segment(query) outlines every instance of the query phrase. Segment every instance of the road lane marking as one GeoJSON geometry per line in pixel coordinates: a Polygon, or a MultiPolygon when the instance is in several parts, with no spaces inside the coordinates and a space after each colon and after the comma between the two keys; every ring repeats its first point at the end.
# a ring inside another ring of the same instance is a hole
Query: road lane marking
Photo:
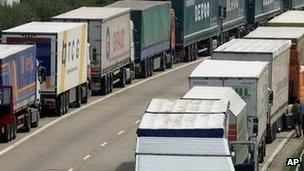
{"type": "Polygon", "coordinates": [[[102,147],[106,145],[107,145],[108,142],[104,142],[104,143],[100,145],[102,147]]]}
{"type": "Polygon", "coordinates": [[[71,168],[67,171],[73,171],[73,168],[71,168]]]}
{"type": "Polygon", "coordinates": [[[88,155],[83,158],[85,160],[86,160],[91,156],[89,155],[88,155]]]}
{"type": "Polygon", "coordinates": [[[41,127],[29,134],[19,140],[11,145],[0,151],[0,156],[1,156],[9,151],[27,140],[43,131],[48,128],[52,126],[58,122],[79,112],[85,109],[109,98],[116,95],[135,87],[150,81],[156,79],[173,72],[189,66],[194,64],[202,62],[205,58],[201,58],[201,59],[191,62],[185,64],[161,73],[151,77],[145,79],[136,83],[132,84],[129,86],[122,89],[116,91],[112,93],[105,96],[103,96],[97,99],[70,112],[52,121],[41,127]]]}
{"type": "Polygon", "coordinates": [[[262,171],[266,171],[274,159],[282,149],[289,140],[293,134],[294,132],[294,130],[292,130],[288,135],[287,137],[283,139],[281,143],[279,144],[270,157],[267,161],[263,166],[261,170],[262,171]]]}
{"type": "Polygon", "coordinates": [[[137,124],[141,121],[139,120],[138,120],[134,123],[137,124]]]}
{"type": "Polygon", "coordinates": [[[124,134],[124,130],[120,131],[117,135],[121,135],[123,132],[124,134]]]}

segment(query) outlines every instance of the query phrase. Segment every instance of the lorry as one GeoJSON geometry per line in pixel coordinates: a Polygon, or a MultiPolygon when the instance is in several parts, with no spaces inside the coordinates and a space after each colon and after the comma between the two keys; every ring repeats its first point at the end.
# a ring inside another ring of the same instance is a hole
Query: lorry
{"type": "Polygon", "coordinates": [[[267,21],[280,14],[281,14],[282,10],[282,0],[246,0],[247,14],[248,29],[251,30],[256,27],[262,25],[266,25],[267,21]]]}
{"type": "Polygon", "coordinates": [[[29,132],[32,127],[37,127],[39,122],[40,114],[40,100],[39,89],[38,70],[36,58],[36,47],[32,45],[12,45],[0,44],[0,114],[0,133],[2,141],[7,142],[11,140],[16,138],[17,129],[22,129],[25,131],[29,132]]]}
{"type": "Polygon", "coordinates": [[[293,10],[300,10],[304,8],[304,1],[302,0],[282,0],[283,5],[283,9],[284,11],[293,10]]]}
{"type": "Polygon", "coordinates": [[[111,92],[113,89],[113,85],[119,85],[120,87],[124,87],[126,83],[131,83],[134,67],[134,56],[131,56],[131,50],[133,42],[133,25],[130,21],[130,9],[128,8],[91,7],[82,7],[53,17],[53,21],[76,22],[85,22],[88,26],[88,41],[91,47],[91,70],[92,94],[96,95],[100,94],[104,95],[111,92]]]}
{"type": "Polygon", "coordinates": [[[223,138],[205,138],[173,137],[138,137],[136,143],[136,150],[135,154],[136,158],[135,169],[137,171],[143,171],[164,170],[168,171],[185,170],[189,171],[193,170],[224,171],[222,170],[231,171],[235,171],[234,167],[229,146],[227,139],[223,138]]]}
{"type": "Polygon", "coordinates": [[[170,2],[164,1],[165,2],[157,1],[118,1],[106,7],[116,8],[118,7],[131,8],[131,19],[134,24],[134,48],[135,70],[136,76],[145,78],[151,76],[154,70],[158,70],[162,71],[168,68],[172,67],[173,58],[174,50],[172,48],[174,44],[173,41],[175,40],[174,35],[174,30],[175,26],[174,21],[174,12],[171,8],[170,2]]]}
{"type": "MultiPolygon", "coordinates": [[[[212,59],[226,60],[241,61],[262,61],[269,62],[268,84],[273,94],[273,103],[269,107],[266,139],[270,144],[276,137],[276,132],[282,130],[282,123],[285,122],[285,115],[284,115],[287,111],[288,106],[289,76],[289,61],[291,42],[290,40],[280,40],[258,39],[235,39],[215,49],[212,55],[212,59]]],[[[245,68],[241,71],[238,72],[246,72],[243,70],[249,70],[245,68]]]]}
{"type": "Polygon", "coordinates": [[[87,62],[88,62],[87,43],[87,24],[85,23],[44,22],[32,22],[6,30],[2,31],[2,40],[4,43],[15,44],[35,44],[37,48],[36,52],[38,61],[43,68],[44,66],[44,76],[41,82],[40,89],[42,113],[49,114],[54,110],[56,115],[61,115],[68,112],[69,107],[79,107],[82,103],[86,103],[88,99],[87,62]]]}
{"type": "Polygon", "coordinates": [[[267,23],[267,26],[278,27],[304,27],[304,11],[293,10],[291,11],[287,11],[280,15],[274,18],[267,23]]]}
{"type": "MultiPolygon", "coordinates": [[[[269,74],[267,62],[258,62],[236,61],[214,60],[205,60],[195,68],[189,77],[190,90],[186,97],[195,99],[200,97],[207,98],[208,96],[220,98],[218,96],[222,94],[225,89],[220,90],[208,89],[210,86],[218,88],[219,87],[232,87],[235,91],[247,104],[247,111],[248,127],[242,127],[248,129],[250,138],[256,137],[256,143],[258,147],[258,153],[259,161],[263,162],[266,152],[266,141],[265,139],[266,135],[267,115],[269,99],[268,98],[268,80],[269,74]],[[195,88],[195,86],[209,86],[206,88],[195,88]]],[[[231,109],[235,105],[232,100],[231,101],[231,109]]],[[[231,99],[231,97],[225,97],[225,98],[231,99]]]]}
{"type": "Polygon", "coordinates": [[[258,27],[257,29],[248,34],[245,38],[250,39],[277,39],[290,40],[292,41],[292,45],[290,51],[290,56],[289,61],[290,59],[289,74],[289,104],[294,104],[298,99],[300,102],[304,102],[304,96],[303,91],[301,91],[304,87],[300,87],[304,85],[300,81],[300,75],[304,74],[301,71],[301,64],[304,64],[304,28],[296,27],[258,27]]]}
{"type": "MultiPolygon", "coordinates": [[[[156,139],[162,137],[177,139],[187,139],[189,143],[190,138],[198,138],[203,139],[210,138],[214,139],[219,138],[221,139],[226,138],[227,140],[229,134],[233,133],[229,126],[230,124],[229,119],[231,114],[228,108],[230,104],[228,100],[198,100],[176,99],[159,99],[156,98],[152,99],[143,116],[137,131],[138,138],[147,137],[155,138],[156,139]]],[[[234,154],[234,165],[241,167],[242,166],[253,165],[255,164],[252,159],[255,155],[247,146],[235,146],[233,150],[234,154]]],[[[248,142],[247,129],[243,131],[238,130],[242,133],[241,134],[236,141],[228,141],[232,144],[239,142],[248,142]]],[[[247,120],[242,120],[244,125],[246,126],[247,120]]]]}

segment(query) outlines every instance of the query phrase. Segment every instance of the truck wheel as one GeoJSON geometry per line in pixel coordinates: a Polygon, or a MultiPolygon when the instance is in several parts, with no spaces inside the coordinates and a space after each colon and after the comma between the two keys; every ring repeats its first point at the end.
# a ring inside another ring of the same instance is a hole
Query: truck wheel
{"type": "Polygon", "coordinates": [[[17,130],[17,124],[16,117],[14,117],[13,127],[12,131],[13,129],[12,135],[12,139],[15,139],[16,138],[17,130]]]}
{"type": "Polygon", "coordinates": [[[160,71],[165,71],[166,67],[166,53],[165,52],[161,55],[160,66],[160,71]]]}
{"type": "Polygon", "coordinates": [[[194,45],[194,55],[193,59],[194,61],[197,60],[198,56],[198,46],[196,42],[194,45]]]}
{"type": "Polygon", "coordinates": [[[148,69],[150,69],[150,73],[149,76],[152,76],[154,72],[154,58],[150,58],[149,62],[150,66],[149,64],[150,68],[148,69]]]}
{"type": "Polygon", "coordinates": [[[108,86],[107,81],[107,77],[108,76],[104,75],[101,80],[100,86],[101,84],[101,91],[100,89],[101,95],[106,95],[108,93],[107,90],[107,84],[108,86]]]}
{"type": "Polygon", "coordinates": [[[82,94],[83,96],[81,100],[81,102],[82,104],[87,103],[88,99],[88,85],[85,83],[83,86],[83,90],[82,88],[83,92],[82,94]]]}
{"type": "Polygon", "coordinates": [[[120,71],[120,84],[119,82],[120,87],[125,87],[126,81],[126,72],[124,68],[121,68],[120,71]]]}
{"type": "Polygon", "coordinates": [[[113,74],[111,73],[109,74],[110,80],[110,86],[109,84],[110,88],[110,92],[112,92],[114,87],[113,80],[113,74]]]}
{"type": "Polygon", "coordinates": [[[63,110],[62,108],[63,112],[63,114],[67,113],[67,112],[66,108],[67,110],[66,105],[66,93],[63,93],[62,96],[63,100],[62,105],[63,110]]]}
{"type": "Polygon", "coordinates": [[[76,96],[75,107],[78,108],[81,106],[81,99],[82,97],[81,88],[82,87],[78,86],[76,88],[76,96]]]}
{"type": "Polygon", "coordinates": [[[2,138],[5,143],[9,142],[11,139],[11,134],[10,130],[11,132],[10,125],[8,124],[4,126],[4,133],[2,134],[2,138]]]}
{"type": "Polygon", "coordinates": [[[36,112],[37,116],[37,120],[35,122],[31,123],[31,127],[35,128],[38,127],[40,118],[40,114],[38,110],[36,112]]]}
{"type": "Polygon", "coordinates": [[[166,64],[166,68],[172,68],[173,60],[173,55],[171,51],[169,54],[166,54],[166,61],[170,61],[167,63],[166,64]]]}
{"type": "Polygon", "coordinates": [[[56,116],[62,116],[63,114],[63,97],[61,93],[56,99],[56,105],[55,109],[56,107],[55,112],[56,116]]]}
{"type": "Polygon", "coordinates": [[[68,113],[69,109],[69,92],[67,91],[65,96],[65,100],[66,106],[65,105],[66,109],[66,113],[68,113]]]}
{"type": "Polygon", "coordinates": [[[25,115],[24,126],[23,125],[25,132],[30,132],[31,126],[31,113],[28,113],[28,115],[25,115]]]}

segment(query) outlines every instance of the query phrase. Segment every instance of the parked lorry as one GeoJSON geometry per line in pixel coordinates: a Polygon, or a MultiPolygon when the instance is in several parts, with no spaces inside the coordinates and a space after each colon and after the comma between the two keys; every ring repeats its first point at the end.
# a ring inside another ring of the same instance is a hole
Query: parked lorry
{"type": "Polygon", "coordinates": [[[131,19],[134,24],[134,43],[135,63],[136,75],[144,78],[148,77],[152,75],[154,70],[159,70],[163,71],[166,67],[168,68],[172,67],[174,49],[172,49],[175,34],[173,34],[175,25],[174,24],[174,12],[171,8],[170,2],[164,1],[165,2],[157,1],[126,1],[119,1],[112,4],[106,7],[118,7],[131,8],[131,19]]]}
{"type": "Polygon", "coordinates": [[[247,14],[247,21],[249,25],[249,30],[251,30],[256,27],[260,25],[265,25],[269,20],[278,15],[282,12],[282,0],[246,0],[247,14]]]}
{"type": "Polygon", "coordinates": [[[22,44],[29,43],[36,44],[37,48],[37,58],[42,66],[45,68],[45,73],[41,83],[41,91],[40,89],[42,110],[45,113],[51,110],[55,110],[56,115],[61,115],[67,112],[69,107],[79,107],[82,103],[86,103],[88,98],[87,66],[87,25],[84,23],[74,23],[52,22],[33,22],[2,31],[2,41],[5,43],[15,43],[22,44]]]}
{"type": "Polygon", "coordinates": [[[131,83],[132,79],[132,75],[134,68],[134,56],[131,56],[131,45],[133,41],[132,32],[133,32],[132,23],[130,23],[130,8],[119,8],[97,7],[82,7],[53,17],[53,21],[76,22],[86,22],[88,25],[88,40],[91,47],[91,68],[92,90],[92,94],[100,94],[104,95],[111,92],[114,84],[124,87],[126,83],[131,83]]]}
{"type": "MultiPolygon", "coordinates": [[[[267,62],[258,62],[236,61],[214,60],[204,60],[201,64],[196,67],[189,77],[190,87],[194,90],[190,90],[186,97],[195,99],[200,97],[204,98],[209,96],[212,97],[218,97],[224,89],[215,93],[215,90],[210,90],[207,88],[195,88],[195,86],[214,86],[218,89],[217,87],[232,87],[247,104],[247,109],[248,127],[243,127],[242,129],[247,128],[251,139],[256,137],[256,141],[259,151],[258,150],[259,161],[262,162],[266,154],[266,139],[265,141],[266,132],[268,104],[268,82],[269,74],[267,62]],[[202,91],[202,93],[198,92],[202,91]]],[[[231,110],[236,105],[234,101],[231,100],[231,110]]]]}
{"type": "Polygon", "coordinates": [[[136,155],[135,171],[143,171],[164,170],[168,171],[185,170],[189,171],[193,170],[224,171],[235,171],[234,166],[232,160],[228,142],[226,138],[200,138],[178,137],[137,137],[135,157],[136,155]]]}
{"type": "Polygon", "coordinates": [[[292,45],[290,50],[290,54],[289,79],[289,104],[292,104],[299,100],[304,103],[304,92],[302,91],[301,91],[304,87],[300,87],[304,85],[300,81],[300,75],[302,75],[301,70],[301,64],[304,64],[304,28],[296,27],[258,27],[257,29],[253,31],[244,38],[253,39],[277,39],[290,40],[292,41],[292,45]]]}
{"type": "MultiPolygon", "coordinates": [[[[212,55],[213,59],[229,60],[240,61],[264,61],[269,62],[269,78],[268,82],[269,86],[272,91],[273,95],[273,102],[269,109],[268,115],[267,132],[266,138],[267,142],[271,143],[276,137],[276,132],[282,130],[282,123],[285,119],[285,114],[287,110],[288,104],[288,99],[289,65],[289,61],[291,42],[290,40],[282,40],[246,39],[235,39],[221,46],[215,50],[212,55]]],[[[244,70],[239,72],[244,73],[248,69],[244,68],[244,70]]]]}
{"type": "Polygon", "coordinates": [[[37,127],[39,122],[40,114],[39,115],[40,103],[38,73],[36,57],[36,47],[32,45],[12,45],[0,44],[0,114],[0,134],[3,141],[7,142],[11,140],[16,138],[16,134],[17,130],[22,128],[26,131],[30,131],[31,127],[37,127]]]}
{"type": "Polygon", "coordinates": [[[304,27],[304,11],[299,11],[294,10],[290,11],[287,11],[280,15],[274,18],[267,23],[268,26],[279,27],[304,27]]]}
{"type": "MultiPolygon", "coordinates": [[[[228,134],[233,134],[229,127],[230,123],[229,119],[231,114],[229,110],[230,101],[224,100],[197,100],[175,99],[152,99],[143,116],[137,131],[137,137],[154,137],[191,138],[228,138],[228,134]]],[[[242,131],[237,141],[229,141],[229,143],[233,145],[234,161],[234,165],[238,167],[252,165],[257,164],[251,159],[256,155],[246,146],[237,146],[237,142],[249,142],[247,131],[242,131]]],[[[242,120],[244,125],[246,125],[247,120],[242,120]]],[[[241,111],[241,115],[245,116],[241,111]]]]}

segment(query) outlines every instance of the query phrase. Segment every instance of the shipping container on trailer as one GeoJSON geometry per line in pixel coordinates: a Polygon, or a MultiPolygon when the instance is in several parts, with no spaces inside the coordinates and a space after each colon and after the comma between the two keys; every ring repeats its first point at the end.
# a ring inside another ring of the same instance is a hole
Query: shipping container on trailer
{"type": "Polygon", "coordinates": [[[283,9],[284,11],[293,10],[300,10],[304,8],[304,0],[282,0],[283,5],[283,9]]]}
{"type": "Polygon", "coordinates": [[[175,39],[170,38],[170,31],[174,31],[171,25],[174,15],[172,15],[171,4],[167,1],[126,1],[119,1],[112,4],[106,7],[124,7],[131,8],[131,19],[134,24],[134,45],[135,55],[136,71],[136,75],[145,78],[152,75],[154,70],[159,70],[163,71],[167,67],[171,67],[173,62],[172,58],[173,53],[170,47],[170,42],[175,39]]]}
{"type": "Polygon", "coordinates": [[[0,44],[0,109],[1,113],[0,118],[0,134],[2,139],[7,142],[16,137],[17,129],[22,128],[29,132],[31,126],[36,127],[38,126],[39,116],[40,97],[39,92],[38,72],[37,68],[36,53],[36,47],[32,45],[14,45],[0,44]]]}
{"type": "Polygon", "coordinates": [[[88,98],[87,79],[87,23],[74,23],[52,22],[32,22],[3,31],[2,40],[5,43],[34,43],[37,47],[37,58],[42,66],[45,68],[45,75],[42,80],[40,92],[41,96],[42,112],[48,112],[53,109],[57,115],[61,115],[67,112],[69,107],[79,107],[82,103],[86,103],[88,98]]]}
{"type": "Polygon", "coordinates": [[[289,77],[289,61],[291,42],[290,40],[280,40],[258,39],[235,39],[215,49],[212,55],[212,59],[228,60],[241,61],[264,61],[269,62],[269,80],[268,82],[273,93],[273,103],[270,107],[268,116],[267,135],[267,142],[272,142],[275,138],[276,132],[282,130],[282,122],[284,119],[284,114],[287,110],[288,105],[289,77]]]}
{"type": "Polygon", "coordinates": [[[279,15],[282,11],[282,0],[246,0],[247,12],[247,21],[250,26],[251,27],[248,29],[252,29],[254,27],[262,24],[263,26],[268,21],[277,15],[279,15]]]}
{"type": "Polygon", "coordinates": [[[135,171],[145,171],[164,170],[168,171],[185,170],[200,170],[204,168],[203,170],[222,171],[222,170],[231,171],[235,171],[231,157],[231,153],[229,147],[227,139],[223,138],[192,138],[158,137],[137,137],[135,157],[136,155],[135,171]]]}
{"type": "Polygon", "coordinates": [[[91,66],[92,90],[93,94],[100,94],[104,95],[111,92],[114,84],[124,87],[126,83],[131,83],[134,66],[134,57],[131,56],[131,45],[133,42],[133,38],[131,34],[133,30],[131,27],[130,18],[130,9],[128,8],[91,7],[82,7],[53,17],[53,21],[76,22],[86,22],[88,25],[88,41],[91,47],[91,59],[92,63],[91,66]]]}
{"type": "Polygon", "coordinates": [[[290,51],[290,57],[289,80],[289,104],[292,104],[299,100],[304,103],[303,95],[304,97],[304,95],[300,94],[303,87],[300,87],[302,84],[299,79],[300,75],[301,65],[304,65],[304,28],[296,27],[258,27],[257,29],[248,34],[245,38],[252,39],[277,39],[290,40],[292,41],[292,45],[290,51]]]}
{"type": "Polygon", "coordinates": [[[299,11],[293,10],[295,11],[288,11],[274,18],[267,23],[268,26],[279,27],[304,27],[304,11],[299,11]]]}
{"type": "MultiPolygon", "coordinates": [[[[238,94],[247,104],[247,112],[246,110],[248,121],[248,131],[251,138],[255,135],[259,150],[259,157],[261,162],[265,155],[266,143],[265,139],[266,133],[267,118],[268,100],[268,63],[264,62],[231,61],[221,60],[204,60],[200,65],[195,68],[189,77],[189,83],[191,87],[195,90],[194,86],[202,86],[223,87],[232,87],[238,94]]],[[[207,95],[207,90],[202,93],[189,93],[188,97],[191,95],[195,96],[200,97],[216,96],[216,94],[212,94],[211,89],[207,95]]],[[[234,106],[233,101],[231,101],[231,108],[234,106]]]]}

